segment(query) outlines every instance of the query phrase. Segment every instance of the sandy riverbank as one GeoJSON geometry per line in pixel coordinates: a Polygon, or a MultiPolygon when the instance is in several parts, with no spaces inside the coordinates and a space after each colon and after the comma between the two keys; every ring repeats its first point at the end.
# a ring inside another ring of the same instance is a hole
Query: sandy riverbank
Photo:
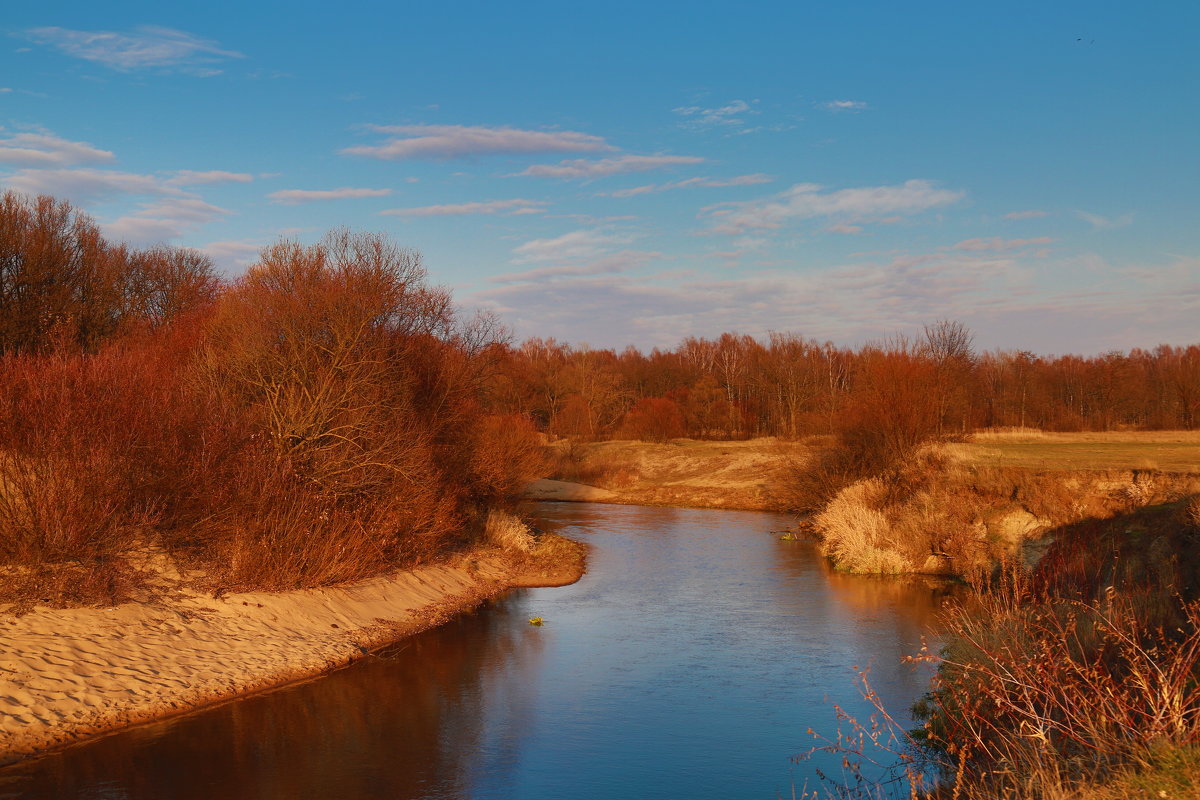
{"type": "Polygon", "coordinates": [[[250,592],[219,597],[184,590],[154,603],[130,603],[111,608],[38,609],[18,617],[0,617],[0,764],[8,763],[106,731],[184,713],[232,698],[307,678],[366,656],[370,649],[434,626],[514,586],[551,586],[571,583],[583,574],[583,546],[555,538],[552,560],[488,549],[460,555],[445,562],[341,587],[276,593],[250,592]]]}

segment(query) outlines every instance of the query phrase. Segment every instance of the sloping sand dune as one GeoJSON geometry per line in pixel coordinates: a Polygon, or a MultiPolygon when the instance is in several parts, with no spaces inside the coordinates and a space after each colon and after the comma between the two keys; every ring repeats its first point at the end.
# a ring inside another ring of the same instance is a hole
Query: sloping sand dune
{"type": "Polygon", "coordinates": [[[20,617],[0,617],[0,764],[103,731],[187,711],[236,696],[308,677],[364,656],[368,649],[429,627],[506,589],[514,579],[502,553],[492,551],[344,587],[289,592],[232,594],[220,598],[184,592],[157,604],[131,604],[105,609],[40,609],[20,617]]]}

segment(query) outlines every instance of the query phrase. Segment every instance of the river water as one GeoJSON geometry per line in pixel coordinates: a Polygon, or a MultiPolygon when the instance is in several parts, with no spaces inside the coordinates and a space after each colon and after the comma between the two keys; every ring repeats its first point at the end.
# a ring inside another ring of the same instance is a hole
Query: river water
{"type": "Polygon", "coordinates": [[[327,676],[167,722],[137,727],[0,771],[0,798],[229,798],[529,798],[775,798],[817,787],[816,765],[837,772],[836,756],[794,764],[791,758],[815,745],[809,727],[831,737],[838,731],[834,703],[866,721],[871,710],[855,688],[854,666],[871,666],[870,683],[899,717],[928,686],[928,671],[901,664],[933,630],[944,588],[925,583],[834,574],[810,544],[778,539],[787,517],[766,513],[575,504],[541,504],[544,526],[592,545],[588,575],[570,587],[513,591],[477,611],[327,676]]]}

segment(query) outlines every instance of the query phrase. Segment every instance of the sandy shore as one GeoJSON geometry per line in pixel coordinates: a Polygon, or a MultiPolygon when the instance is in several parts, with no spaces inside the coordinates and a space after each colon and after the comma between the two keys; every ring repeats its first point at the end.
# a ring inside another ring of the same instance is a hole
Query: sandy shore
{"type": "Polygon", "coordinates": [[[0,617],[0,764],[9,763],[96,734],[189,711],[238,696],[307,678],[365,656],[368,650],[435,625],[515,585],[560,585],[575,581],[582,573],[582,545],[571,545],[581,554],[566,565],[515,565],[511,557],[498,550],[482,551],[441,564],[334,588],[275,593],[255,592],[214,597],[183,591],[156,603],[123,605],[111,608],[39,609],[19,617],[0,617]]]}
{"type": "Polygon", "coordinates": [[[542,501],[581,502],[620,502],[617,493],[598,487],[577,483],[551,479],[540,479],[528,485],[524,491],[524,497],[529,500],[542,501]]]}

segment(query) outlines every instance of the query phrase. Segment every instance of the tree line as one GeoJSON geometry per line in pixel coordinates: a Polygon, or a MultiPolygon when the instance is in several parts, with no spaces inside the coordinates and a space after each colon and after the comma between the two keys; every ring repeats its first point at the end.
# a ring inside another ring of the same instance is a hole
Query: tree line
{"type": "Polygon", "coordinates": [[[596,349],[536,338],[507,349],[489,391],[495,408],[532,419],[540,429],[560,436],[665,440],[673,438],[728,439],[768,436],[791,438],[838,433],[851,418],[868,413],[890,418],[896,427],[924,427],[940,434],[962,433],[981,428],[1035,428],[1052,431],[1101,431],[1117,429],[1195,429],[1200,422],[1200,345],[1154,347],[1092,356],[1041,356],[1028,351],[975,352],[971,332],[959,322],[941,321],[927,326],[913,338],[901,336],[851,349],[785,332],[774,332],[764,339],[730,333],[714,338],[688,337],[672,350],[596,349]]]}

